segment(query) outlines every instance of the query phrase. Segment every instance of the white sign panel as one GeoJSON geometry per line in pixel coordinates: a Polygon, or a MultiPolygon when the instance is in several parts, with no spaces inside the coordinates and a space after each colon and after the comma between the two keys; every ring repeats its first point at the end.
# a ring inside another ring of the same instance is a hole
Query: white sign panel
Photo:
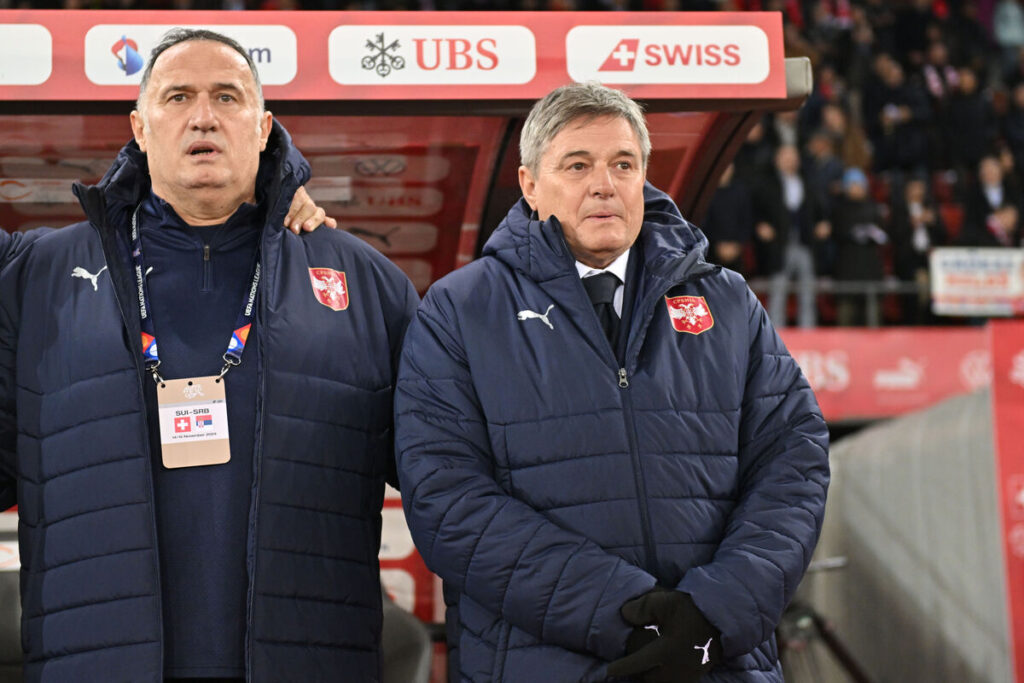
{"type": "Polygon", "coordinates": [[[930,260],[932,304],[933,310],[937,315],[967,316],[1011,316],[1024,311],[1024,249],[1008,248],[941,248],[931,251],[930,260]]]}
{"type": "Polygon", "coordinates": [[[632,84],[758,84],[768,77],[770,68],[768,35],[757,26],[641,26],[613,25],[609,26],[578,26],[571,29],[566,36],[566,56],[569,75],[577,82],[593,80],[605,83],[632,84]]]}
{"type": "Polygon", "coordinates": [[[536,44],[533,32],[523,26],[474,26],[392,25],[388,26],[340,26],[331,32],[328,44],[330,73],[333,80],[342,85],[495,85],[522,84],[531,81],[536,73],[536,44]]]}
{"type": "MultiPolygon", "coordinates": [[[[90,81],[99,85],[138,85],[150,54],[165,32],[177,26],[171,25],[116,25],[104,24],[92,27],[85,36],[85,72],[90,81]]],[[[263,85],[282,85],[291,82],[297,73],[297,39],[292,29],[282,25],[210,25],[206,26],[183,26],[187,28],[206,28],[223,34],[239,42],[255,63],[263,85]]]]}
{"type": "Polygon", "coordinates": [[[0,24],[0,85],[38,85],[47,81],[52,72],[52,37],[49,31],[43,26],[35,24],[0,24]]]}

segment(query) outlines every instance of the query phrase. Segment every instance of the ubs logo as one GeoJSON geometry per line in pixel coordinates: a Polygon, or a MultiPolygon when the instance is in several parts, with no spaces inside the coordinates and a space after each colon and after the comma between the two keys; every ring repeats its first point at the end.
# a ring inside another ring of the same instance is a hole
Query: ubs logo
{"type": "Polygon", "coordinates": [[[372,53],[363,57],[360,64],[364,70],[372,70],[383,78],[388,76],[394,70],[405,69],[405,60],[401,55],[391,54],[401,46],[398,39],[385,46],[384,33],[378,33],[374,41],[366,40],[366,46],[372,53]]]}

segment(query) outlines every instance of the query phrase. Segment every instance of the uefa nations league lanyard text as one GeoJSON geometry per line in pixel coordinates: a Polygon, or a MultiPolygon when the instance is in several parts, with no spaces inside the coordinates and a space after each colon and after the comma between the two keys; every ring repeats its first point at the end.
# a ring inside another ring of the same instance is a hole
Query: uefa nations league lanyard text
{"type": "MultiPolygon", "coordinates": [[[[131,225],[132,256],[137,285],[137,296],[140,308],[140,315],[142,346],[145,365],[158,385],[164,382],[158,371],[160,362],[144,265],[141,235],[138,220],[140,205],[133,214],[131,225]]],[[[224,365],[218,377],[223,377],[231,367],[240,365],[242,356],[255,312],[255,303],[261,274],[260,252],[257,250],[250,280],[251,284],[247,291],[230,340],[227,349],[223,355],[224,365]]]]}

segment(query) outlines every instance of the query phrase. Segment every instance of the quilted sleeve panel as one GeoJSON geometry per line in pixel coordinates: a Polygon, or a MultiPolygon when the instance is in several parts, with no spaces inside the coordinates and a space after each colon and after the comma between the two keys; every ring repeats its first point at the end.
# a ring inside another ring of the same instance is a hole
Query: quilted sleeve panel
{"type": "Polygon", "coordinates": [[[0,228],[0,511],[16,504],[16,481],[17,477],[16,456],[17,427],[15,405],[16,396],[15,373],[16,352],[21,293],[21,273],[32,241],[49,230],[41,229],[25,233],[9,234],[0,228]]]}
{"type": "Polygon", "coordinates": [[[724,538],[710,563],[689,570],[677,587],[691,594],[704,615],[721,631],[724,654],[728,657],[740,656],[770,638],[807,567],[820,532],[829,477],[828,432],[811,389],[801,371],[784,346],[755,297],[747,291],[749,341],[746,378],[740,428],[738,500],[726,528],[724,538]]]}
{"type": "Polygon", "coordinates": [[[618,613],[622,603],[651,589],[656,580],[646,572],[606,552],[587,538],[565,530],[525,503],[506,493],[496,482],[486,420],[479,403],[460,338],[458,317],[450,300],[436,287],[428,294],[408,332],[400,370],[396,401],[396,431],[398,466],[407,518],[415,541],[428,566],[455,588],[503,619],[547,643],[578,651],[588,651],[609,661],[621,655],[630,628],[618,613]]]}

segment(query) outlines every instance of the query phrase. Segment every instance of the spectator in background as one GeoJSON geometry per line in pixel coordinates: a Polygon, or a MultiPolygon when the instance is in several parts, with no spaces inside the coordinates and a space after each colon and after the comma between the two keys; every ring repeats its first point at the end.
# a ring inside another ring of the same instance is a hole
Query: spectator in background
{"type": "Polygon", "coordinates": [[[821,199],[825,215],[830,213],[838,199],[843,194],[842,183],[844,168],[844,163],[835,153],[835,139],[826,131],[820,128],[809,137],[806,148],[807,153],[804,159],[805,177],[814,194],[821,199]]]}
{"type": "Polygon", "coordinates": [[[1006,203],[991,211],[985,218],[982,224],[967,223],[960,237],[959,243],[963,246],[980,247],[1017,247],[1022,245],[1018,234],[1019,210],[1017,205],[1010,203],[1006,203]]]}
{"type": "Polygon", "coordinates": [[[978,163],[977,180],[969,194],[966,204],[964,227],[961,236],[965,243],[973,243],[984,239],[989,230],[989,218],[996,210],[1008,205],[1020,208],[1022,203],[1021,189],[1014,175],[1006,175],[1002,162],[993,154],[987,154],[978,163]]]}
{"type": "Polygon", "coordinates": [[[914,176],[907,181],[901,198],[894,198],[892,205],[891,232],[894,254],[893,262],[895,274],[901,281],[917,283],[920,288],[917,293],[903,295],[904,320],[912,324],[923,324],[932,320],[930,312],[929,275],[929,252],[934,247],[944,245],[948,239],[946,229],[936,205],[929,194],[926,177],[914,176]]]}
{"type": "Polygon", "coordinates": [[[872,152],[871,147],[863,128],[859,125],[850,120],[847,110],[837,104],[829,104],[822,108],[822,129],[833,139],[838,156],[845,166],[870,167],[872,160],[872,152]]]}
{"type": "Polygon", "coordinates": [[[718,187],[713,195],[704,221],[705,231],[709,238],[711,251],[711,261],[736,271],[746,276],[749,270],[746,264],[747,249],[752,245],[753,227],[753,206],[751,193],[744,181],[736,177],[734,164],[730,164],[725,170],[720,178],[718,187]]]}
{"type": "Polygon", "coordinates": [[[949,127],[949,104],[960,83],[959,71],[949,63],[949,54],[947,45],[937,40],[929,44],[921,71],[921,79],[928,95],[932,113],[931,123],[928,128],[931,154],[930,165],[934,168],[951,168],[950,155],[948,148],[944,143],[949,127]]]}
{"type": "Polygon", "coordinates": [[[941,147],[948,150],[950,164],[963,176],[977,166],[985,152],[990,149],[997,129],[995,114],[989,99],[979,90],[977,75],[970,67],[962,67],[959,71],[959,86],[949,100],[942,140],[940,142],[941,147]]]}
{"type": "MultiPolygon", "coordinates": [[[[868,180],[863,170],[852,167],[846,170],[843,180],[844,196],[831,217],[837,244],[835,280],[867,282],[880,281],[884,278],[884,265],[882,247],[890,240],[882,227],[882,219],[878,205],[868,195],[868,180]]],[[[844,326],[869,323],[866,319],[866,300],[863,294],[839,294],[837,298],[837,322],[844,326]]]]}
{"type": "Polygon", "coordinates": [[[995,47],[988,30],[979,19],[979,9],[974,1],[959,3],[959,7],[954,7],[953,17],[949,23],[949,39],[953,47],[952,54],[954,63],[970,66],[976,73],[985,75],[986,81],[989,77],[988,69],[994,64],[995,47]]]}
{"type": "Polygon", "coordinates": [[[892,58],[878,61],[879,76],[881,84],[871,110],[865,112],[865,118],[875,151],[876,168],[882,171],[920,171],[926,169],[928,160],[927,124],[931,115],[926,92],[918,83],[907,79],[902,66],[892,58]]]}
{"type": "Polygon", "coordinates": [[[1014,158],[1015,167],[1020,168],[1024,159],[1024,79],[1013,87],[1007,111],[1002,117],[1000,123],[1001,134],[1014,158]]]}
{"type": "Polygon", "coordinates": [[[759,270],[771,279],[768,305],[770,318],[776,326],[785,326],[787,322],[787,303],[790,278],[797,279],[798,323],[801,327],[815,327],[817,319],[814,263],[811,243],[829,239],[831,228],[826,220],[821,200],[806,182],[800,172],[800,157],[798,149],[791,145],[782,145],[776,152],[774,170],[758,184],[755,193],[755,213],[760,220],[755,226],[755,248],[759,270]]]}
{"type": "Polygon", "coordinates": [[[1024,47],[1024,10],[1020,5],[1019,0],[1001,0],[997,3],[993,16],[993,33],[995,40],[1001,51],[1002,76],[1008,75],[1015,68],[1020,48],[1024,47]]]}
{"type": "Polygon", "coordinates": [[[735,169],[735,175],[746,182],[748,187],[754,187],[757,181],[772,168],[774,150],[774,146],[766,134],[765,120],[761,119],[750,129],[745,140],[738,150],[733,162],[735,169]]]}
{"type": "Polygon", "coordinates": [[[906,58],[906,66],[913,68],[920,66],[924,60],[924,54],[927,47],[926,36],[927,28],[936,18],[932,10],[932,0],[912,0],[896,10],[895,36],[896,46],[906,58]]]}

